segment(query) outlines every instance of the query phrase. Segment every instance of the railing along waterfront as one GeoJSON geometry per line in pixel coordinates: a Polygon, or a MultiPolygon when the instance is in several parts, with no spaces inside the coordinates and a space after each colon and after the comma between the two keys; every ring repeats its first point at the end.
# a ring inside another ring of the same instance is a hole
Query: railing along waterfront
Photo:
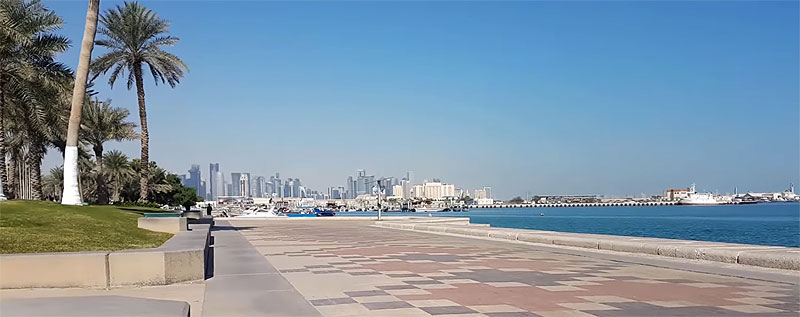
{"type": "MultiPolygon", "coordinates": [[[[543,208],[566,207],[607,207],[630,206],[665,206],[678,205],[678,202],[666,201],[660,201],[658,202],[613,202],[591,203],[565,203],[543,204],[504,204],[482,205],[470,205],[469,208],[487,209],[498,208],[543,208]]],[[[721,202],[718,204],[722,205],[739,204],[735,202],[721,202]]]]}

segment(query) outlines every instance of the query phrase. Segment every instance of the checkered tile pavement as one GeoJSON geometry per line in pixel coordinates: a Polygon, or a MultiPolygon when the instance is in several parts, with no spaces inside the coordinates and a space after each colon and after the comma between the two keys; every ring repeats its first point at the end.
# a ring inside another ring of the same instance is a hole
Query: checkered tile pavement
{"type": "Polygon", "coordinates": [[[769,282],[698,273],[541,251],[522,245],[371,227],[367,221],[235,221],[240,231],[285,277],[301,293],[325,316],[490,316],[495,317],[520,316],[800,316],[800,285],[769,282]]]}

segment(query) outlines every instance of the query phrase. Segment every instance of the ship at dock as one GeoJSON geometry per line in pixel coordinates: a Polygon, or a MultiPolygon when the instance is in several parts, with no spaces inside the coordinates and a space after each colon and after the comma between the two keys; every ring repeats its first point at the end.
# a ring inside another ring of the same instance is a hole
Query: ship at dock
{"type": "Polygon", "coordinates": [[[678,205],[697,205],[702,206],[719,205],[720,201],[711,193],[698,193],[696,190],[696,185],[692,184],[686,197],[679,200],[678,205]]]}

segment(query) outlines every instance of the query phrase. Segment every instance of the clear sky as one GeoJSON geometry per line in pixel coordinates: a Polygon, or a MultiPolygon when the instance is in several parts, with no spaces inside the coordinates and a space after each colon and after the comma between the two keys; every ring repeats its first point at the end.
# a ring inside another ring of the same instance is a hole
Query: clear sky
{"type": "MultiPolygon", "coordinates": [[[[417,180],[436,178],[468,189],[491,185],[499,198],[531,194],[654,194],[696,182],[699,190],[782,191],[800,175],[800,86],[798,2],[681,1],[649,2],[231,2],[143,1],[145,5],[172,22],[172,33],[182,41],[168,50],[183,58],[191,70],[176,89],[146,82],[152,159],[172,172],[185,173],[192,163],[200,164],[206,178],[209,162],[219,162],[224,172],[243,171],[266,176],[280,171],[282,177],[299,177],[305,185],[322,191],[328,186],[344,186],[344,179],[361,167],[378,176],[400,176],[412,169],[417,180]]],[[[66,22],[62,33],[73,39],[73,47],[59,59],[75,68],[85,16],[87,1],[46,1],[66,22]]],[[[135,93],[120,83],[110,90],[104,77],[95,85],[101,96],[132,110],[131,120],[138,122],[135,93]]],[[[138,157],[138,141],[108,146],[138,157]]],[[[46,169],[62,162],[51,155],[46,160],[46,169]]],[[[102,0],[101,11],[122,3],[102,0]]]]}

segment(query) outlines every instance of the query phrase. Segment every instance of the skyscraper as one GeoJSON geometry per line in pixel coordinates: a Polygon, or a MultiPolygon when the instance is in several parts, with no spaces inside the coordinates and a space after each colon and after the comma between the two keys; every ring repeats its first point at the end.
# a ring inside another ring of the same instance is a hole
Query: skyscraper
{"type": "Polygon", "coordinates": [[[219,163],[210,163],[209,166],[209,196],[210,200],[216,200],[220,193],[216,184],[217,172],[219,172],[219,163]]]}
{"type": "Polygon", "coordinates": [[[213,193],[212,200],[217,200],[219,196],[221,196],[225,195],[225,185],[224,176],[221,171],[217,170],[214,175],[213,180],[213,193]]]}
{"type": "Polygon", "coordinates": [[[250,184],[249,173],[242,173],[240,177],[238,185],[239,189],[238,191],[240,196],[246,197],[250,196],[250,184]]]}
{"type": "Polygon", "coordinates": [[[345,198],[350,199],[354,199],[356,194],[356,184],[352,176],[348,176],[345,187],[347,189],[346,191],[345,198]]]}
{"type": "Polygon", "coordinates": [[[301,189],[302,187],[301,182],[299,178],[295,178],[294,181],[292,190],[293,196],[291,197],[303,197],[303,192],[301,189]]]}
{"type": "Polygon", "coordinates": [[[200,166],[194,163],[188,171],[189,173],[189,178],[185,179],[185,186],[193,188],[196,190],[196,195],[201,197],[205,197],[205,191],[201,192],[201,175],[200,166]]]}
{"type": "Polygon", "coordinates": [[[226,194],[229,196],[238,196],[242,195],[239,191],[240,187],[239,184],[242,173],[238,172],[231,172],[231,178],[230,178],[232,186],[230,188],[230,192],[226,194]]]}

